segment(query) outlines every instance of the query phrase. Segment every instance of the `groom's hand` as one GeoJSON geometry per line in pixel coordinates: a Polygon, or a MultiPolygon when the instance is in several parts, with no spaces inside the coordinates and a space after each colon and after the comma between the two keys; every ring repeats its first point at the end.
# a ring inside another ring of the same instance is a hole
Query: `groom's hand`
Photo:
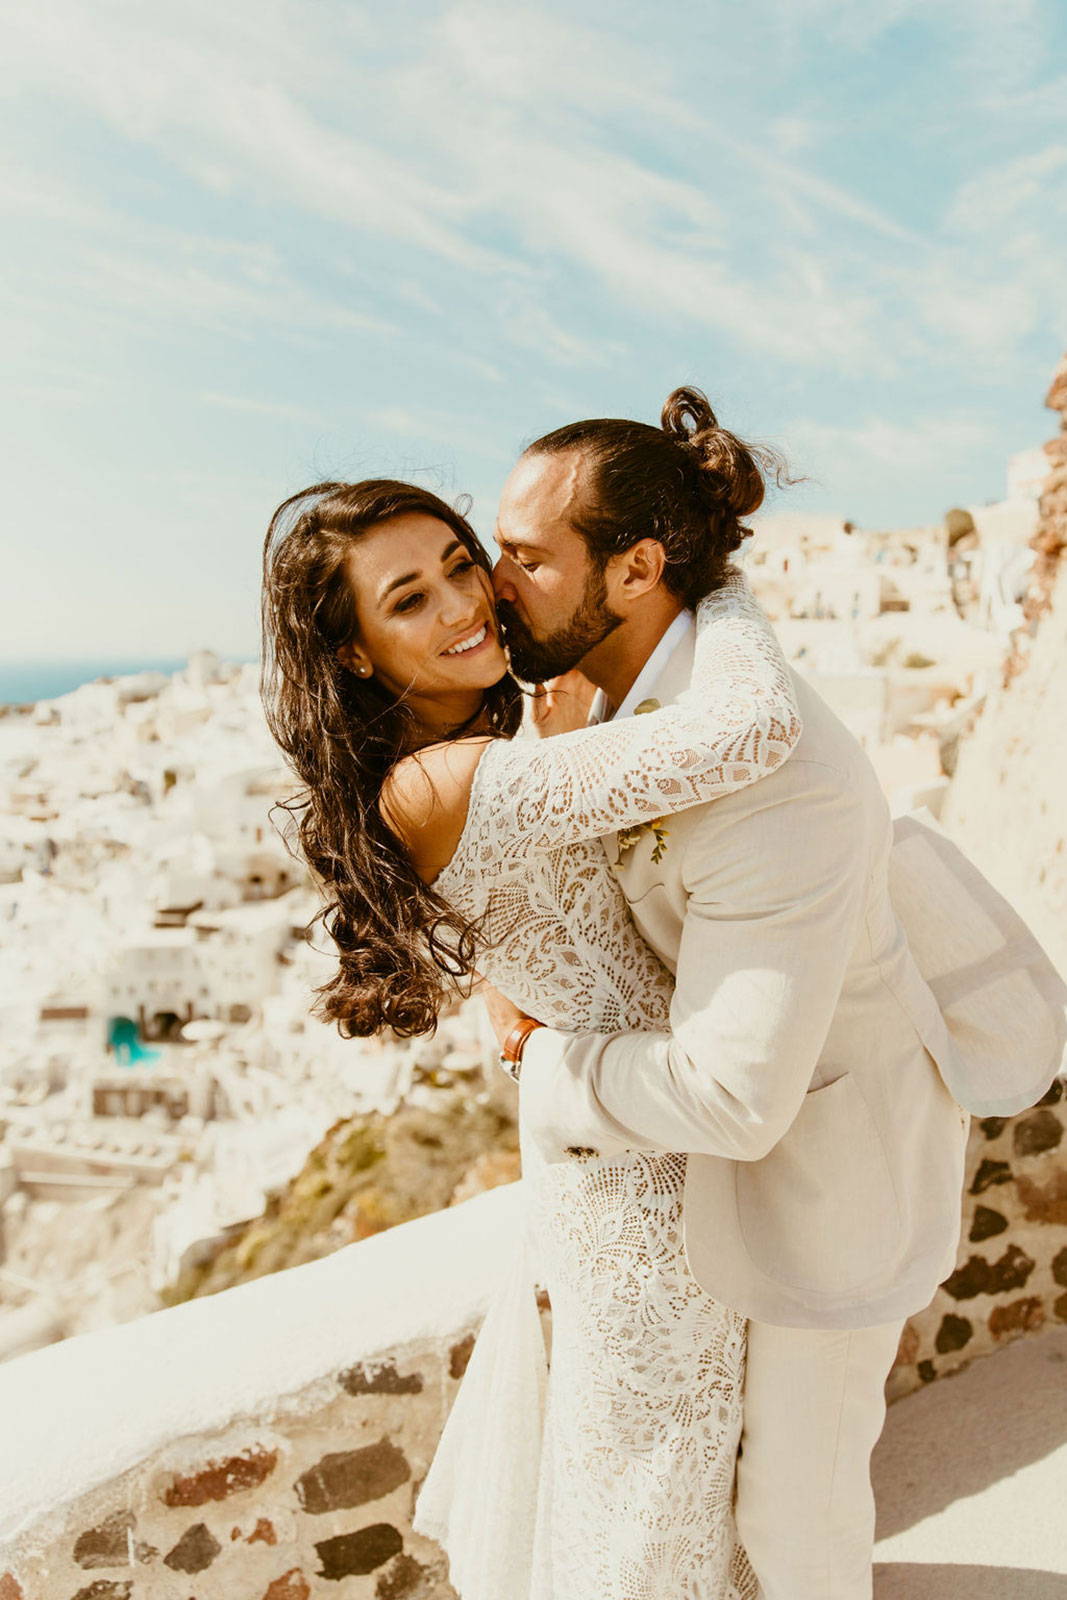
{"type": "Polygon", "coordinates": [[[547,737],[586,726],[596,687],[581,671],[576,668],[536,686],[531,707],[531,724],[538,737],[547,737]]]}

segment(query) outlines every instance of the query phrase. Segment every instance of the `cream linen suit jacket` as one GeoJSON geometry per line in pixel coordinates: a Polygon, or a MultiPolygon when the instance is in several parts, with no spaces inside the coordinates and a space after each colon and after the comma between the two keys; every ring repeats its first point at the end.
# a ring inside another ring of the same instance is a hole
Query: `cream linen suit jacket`
{"type": "MultiPolygon", "coordinates": [[[[668,818],[667,847],[656,864],[650,830],[641,834],[616,867],[639,932],[677,978],[668,1032],[574,1035],[540,1029],[527,1041],[520,1087],[523,1122],[546,1160],[574,1160],[567,1148],[591,1147],[603,1157],[634,1149],[689,1152],[682,1213],[685,1251],[693,1276],[714,1298],[748,1317],[784,1327],[857,1328],[901,1319],[925,1306],[956,1262],[967,1118],[951,1097],[938,1070],[938,1008],[912,957],[889,897],[887,871],[893,826],[874,772],[858,744],[812,688],[795,679],[804,731],[791,759],[758,784],[668,818]]],[[[687,631],[654,687],[662,704],[689,685],[695,633],[687,631]]],[[[618,839],[604,840],[609,860],[619,859],[618,839]]]]}

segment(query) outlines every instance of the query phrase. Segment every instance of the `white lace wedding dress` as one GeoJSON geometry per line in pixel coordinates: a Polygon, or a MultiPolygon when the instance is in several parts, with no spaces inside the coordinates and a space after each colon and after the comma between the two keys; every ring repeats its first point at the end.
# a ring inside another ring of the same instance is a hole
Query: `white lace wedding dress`
{"type": "MultiPolygon", "coordinates": [[[[444,1546],[461,1600],[755,1600],[759,1589],[735,1537],[731,1501],[739,1434],[745,1347],[745,1321],[712,1300],[691,1277],[681,1248],[681,1206],[686,1156],[635,1151],[609,1160],[587,1152],[548,1164],[525,1136],[519,1119],[529,1229],[487,1315],[417,1504],[414,1527],[444,1546]],[[534,1283],[547,1287],[552,1307],[551,1371],[547,1375],[534,1283]]],[[[788,670],[773,634],[740,572],[699,605],[692,686],[671,706],[541,741],[500,741],[488,747],[477,769],[465,826],[453,858],[434,883],[438,892],[469,918],[480,918],[488,945],[477,964],[487,978],[538,1020],[570,1032],[663,1028],[667,1021],[673,979],[637,934],[601,839],[620,832],[619,848],[659,848],[663,840],[644,825],[755,782],[789,756],[801,729],[788,670]]]]}

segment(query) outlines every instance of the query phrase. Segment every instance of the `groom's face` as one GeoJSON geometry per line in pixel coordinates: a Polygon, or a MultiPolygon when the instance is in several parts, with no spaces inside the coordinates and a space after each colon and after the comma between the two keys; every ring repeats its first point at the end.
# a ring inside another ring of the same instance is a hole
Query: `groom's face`
{"type": "Polygon", "coordinates": [[[496,537],[501,553],[493,577],[498,613],[514,673],[528,683],[540,682],[572,669],[623,620],[611,607],[611,562],[604,570],[592,558],[585,540],[574,525],[580,509],[583,485],[582,457],[573,455],[523,457],[509,478],[501,496],[496,537]]]}

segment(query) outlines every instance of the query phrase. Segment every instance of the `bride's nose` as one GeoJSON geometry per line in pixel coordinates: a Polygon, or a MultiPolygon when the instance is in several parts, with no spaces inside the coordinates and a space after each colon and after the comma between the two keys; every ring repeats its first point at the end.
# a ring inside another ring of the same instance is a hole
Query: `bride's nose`
{"type": "Polygon", "coordinates": [[[463,594],[453,589],[446,593],[442,601],[439,614],[440,620],[446,627],[453,628],[461,626],[467,622],[473,622],[478,614],[479,604],[478,596],[471,594],[463,594]]]}

